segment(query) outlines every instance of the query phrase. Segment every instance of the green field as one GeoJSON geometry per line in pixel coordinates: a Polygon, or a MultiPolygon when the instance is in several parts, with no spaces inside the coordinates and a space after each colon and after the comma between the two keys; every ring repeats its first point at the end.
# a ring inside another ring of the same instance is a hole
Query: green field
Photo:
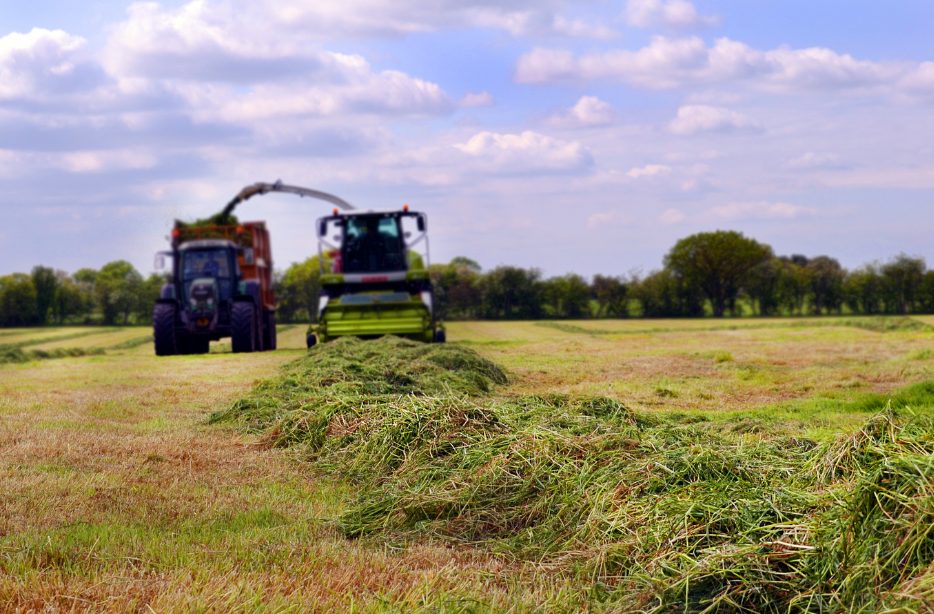
{"type": "Polygon", "coordinates": [[[503,368],[509,383],[474,377],[457,353],[405,370],[422,349],[381,345],[323,347],[305,359],[303,326],[280,326],[278,352],[233,356],[228,343],[215,343],[210,354],[156,359],[145,328],[48,328],[0,330],[0,406],[0,610],[29,612],[542,611],[809,611],[932,611],[934,594],[934,425],[934,318],[830,318],[819,319],[538,322],[462,322],[447,325],[450,350],[469,349],[503,368]],[[368,350],[375,369],[345,379],[368,350]],[[89,354],[59,358],[55,351],[89,354]]]}

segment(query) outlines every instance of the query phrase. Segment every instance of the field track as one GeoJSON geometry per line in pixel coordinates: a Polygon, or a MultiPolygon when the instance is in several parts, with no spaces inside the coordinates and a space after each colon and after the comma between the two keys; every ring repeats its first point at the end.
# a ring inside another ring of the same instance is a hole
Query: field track
{"type": "MultiPolygon", "coordinates": [[[[280,327],[278,352],[234,356],[226,343],[216,343],[210,355],[156,359],[145,328],[53,328],[0,330],[0,348],[47,352],[75,348],[104,353],[68,358],[42,358],[0,365],[0,612],[93,612],[478,611],[602,610],[609,589],[603,579],[584,582],[557,559],[532,560],[481,545],[438,540],[346,539],[333,523],[352,497],[351,485],[317,479],[298,448],[270,448],[262,438],[229,425],[208,425],[208,417],[246,396],[257,382],[275,376],[281,366],[304,355],[304,327],[280,327]]],[[[873,325],[832,325],[823,320],[747,320],[735,321],[597,321],[566,323],[450,323],[448,339],[502,365],[512,381],[498,393],[516,395],[564,394],[611,397],[637,413],[705,417],[740,438],[807,437],[819,443],[858,429],[878,408],[864,409],[859,400],[934,378],[934,329],[921,326],[874,331],[873,325]]],[[[915,320],[934,326],[934,317],[915,320]]]]}

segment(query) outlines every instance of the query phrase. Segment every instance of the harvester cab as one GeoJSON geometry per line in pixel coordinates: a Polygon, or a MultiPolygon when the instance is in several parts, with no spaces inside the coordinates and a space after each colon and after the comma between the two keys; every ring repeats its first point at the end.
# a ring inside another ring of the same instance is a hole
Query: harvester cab
{"type": "Polygon", "coordinates": [[[411,211],[405,206],[402,210],[340,212],[335,208],[332,215],[318,219],[316,227],[318,237],[322,287],[319,303],[318,324],[312,326],[307,337],[308,347],[342,336],[369,338],[390,334],[428,342],[444,342],[446,334],[435,314],[434,292],[429,273],[429,252],[427,228],[427,217],[424,213],[411,211]]]}

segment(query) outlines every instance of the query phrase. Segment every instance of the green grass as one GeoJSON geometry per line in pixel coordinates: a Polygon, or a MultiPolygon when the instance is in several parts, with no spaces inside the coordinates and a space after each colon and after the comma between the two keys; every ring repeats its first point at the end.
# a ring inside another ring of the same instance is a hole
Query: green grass
{"type": "MultiPolygon", "coordinates": [[[[589,586],[601,586],[603,604],[626,610],[679,611],[835,612],[919,606],[922,602],[909,594],[914,582],[934,563],[934,459],[934,381],[925,381],[888,394],[861,392],[823,400],[821,411],[876,414],[852,434],[823,442],[779,432],[764,438],[765,426],[747,416],[738,421],[633,412],[612,398],[565,395],[491,395],[488,386],[460,387],[458,395],[440,381],[481,377],[495,368],[467,354],[441,362],[447,374],[432,367],[430,379],[395,381],[396,372],[413,358],[399,353],[401,347],[422,357],[432,348],[391,339],[372,343],[350,342],[321,346],[212,420],[234,420],[276,446],[297,447],[318,475],[356,485],[356,492],[335,524],[344,535],[406,544],[431,539],[478,546],[490,551],[557,566],[589,586]]],[[[679,394],[667,387],[657,387],[656,396],[675,399],[679,394]]],[[[422,371],[416,360],[408,370],[422,371]]]]}
{"type": "MultiPolygon", "coordinates": [[[[931,539],[934,438],[934,336],[909,322],[843,326],[824,320],[743,320],[754,326],[718,326],[710,320],[573,322],[566,329],[523,322],[467,322],[448,325],[450,344],[429,346],[389,339],[364,343],[348,340],[304,350],[304,327],[279,327],[280,352],[236,356],[217,342],[208,356],[156,358],[142,328],[126,328],[86,337],[81,343],[105,354],[7,364],[0,369],[0,603],[25,611],[283,612],[288,611],[421,612],[923,612],[934,595],[931,539]]],[[[49,352],[80,329],[37,329],[2,338],[49,352]]]]}

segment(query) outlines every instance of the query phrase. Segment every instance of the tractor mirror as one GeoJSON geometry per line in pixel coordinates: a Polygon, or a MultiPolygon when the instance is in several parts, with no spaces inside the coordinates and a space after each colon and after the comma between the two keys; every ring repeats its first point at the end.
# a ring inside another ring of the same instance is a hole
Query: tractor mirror
{"type": "Polygon", "coordinates": [[[421,232],[425,232],[426,230],[426,226],[427,226],[425,217],[421,215],[417,217],[417,226],[419,231],[421,232]]]}
{"type": "Polygon", "coordinates": [[[255,261],[253,248],[243,248],[241,251],[241,255],[243,256],[245,265],[250,266],[254,265],[255,261]]]}
{"type": "Polygon", "coordinates": [[[327,230],[327,223],[325,219],[319,220],[318,233],[319,237],[325,237],[327,230]]]}
{"type": "Polygon", "coordinates": [[[153,266],[155,271],[160,271],[165,269],[165,258],[163,254],[157,253],[154,258],[154,262],[153,266]]]}

